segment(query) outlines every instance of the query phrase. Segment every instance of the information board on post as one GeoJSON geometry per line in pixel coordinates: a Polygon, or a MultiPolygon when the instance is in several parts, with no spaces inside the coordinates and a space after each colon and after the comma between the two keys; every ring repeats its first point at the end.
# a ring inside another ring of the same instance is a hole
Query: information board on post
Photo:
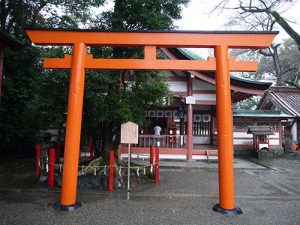
{"type": "Polygon", "coordinates": [[[138,144],[138,124],[134,123],[130,121],[126,123],[123,123],[121,126],[121,143],[126,144],[138,144]]]}
{"type": "MultiPolygon", "coordinates": [[[[130,144],[138,144],[138,124],[137,124],[130,121],[129,122],[121,124],[121,143],[124,144],[128,144],[128,170],[127,175],[128,173],[128,179],[127,186],[128,192],[130,189],[130,144]]],[[[129,199],[129,191],[128,194],[127,198],[129,199]]]]}

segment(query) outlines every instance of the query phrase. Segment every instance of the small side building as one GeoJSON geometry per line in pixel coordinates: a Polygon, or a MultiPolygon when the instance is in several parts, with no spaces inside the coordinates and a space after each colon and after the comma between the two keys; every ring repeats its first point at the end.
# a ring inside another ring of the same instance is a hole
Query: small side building
{"type": "Polygon", "coordinates": [[[294,87],[286,86],[274,86],[265,91],[264,94],[257,107],[258,110],[278,110],[285,114],[289,115],[290,118],[282,121],[283,131],[283,138],[287,143],[284,145],[288,146],[293,143],[299,143],[300,139],[300,90],[294,87]]]}
{"type": "Polygon", "coordinates": [[[235,155],[256,155],[252,153],[255,152],[256,148],[253,141],[253,134],[249,133],[249,128],[258,127],[269,127],[267,128],[273,132],[268,134],[267,139],[268,145],[268,149],[272,154],[279,155],[283,154],[282,126],[282,122],[289,120],[293,117],[280,111],[272,110],[241,110],[233,112],[234,132],[234,139],[235,155]]]}

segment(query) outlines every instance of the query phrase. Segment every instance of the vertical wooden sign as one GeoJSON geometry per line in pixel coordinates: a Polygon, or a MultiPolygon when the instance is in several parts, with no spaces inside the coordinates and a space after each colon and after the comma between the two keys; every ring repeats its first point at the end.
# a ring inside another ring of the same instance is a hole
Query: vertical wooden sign
{"type": "MultiPolygon", "coordinates": [[[[130,189],[130,144],[138,144],[138,124],[136,124],[134,123],[130,121],[121,125],[121,143],[126,144],[128,144],[128,181],[127,186],[129,192],[130,189]]],[[[129,199],[129,196],[128,197],[129,199]]]]}

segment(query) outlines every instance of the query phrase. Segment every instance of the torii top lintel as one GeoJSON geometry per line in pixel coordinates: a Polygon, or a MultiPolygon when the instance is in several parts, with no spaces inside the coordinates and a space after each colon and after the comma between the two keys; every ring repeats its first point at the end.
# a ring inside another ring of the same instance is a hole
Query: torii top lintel
{"type": "MultiPolygon", "coordinates": [[[[232,31],[129,31],[131,32],[111,31],[79,30],[37,30],[27,30],[27,33],[34,44],[41,45],[69,45],[73,46],[77,44],[105,46],[143,47],[145,59],[94,59],[92,55],[86,55],[84,62],[84,69],[124,69],[135,70],[139,69],[148,70],[181,70],[216,71],[216,58],[210,58],[207,60],[159,60],[156,56],[156,51],[157,47],[172,48],[188,47],[193,48],[213,48],[217,46],[226,46],[226,48],[246,48],[255,49],[268,47],[278,32],[254,32],[232,31]]],[[[253,62],[241,61],[237,62],[234,58],[229,59],[230,71],[253,72],[257,71],[257,63],[253,62]]],[[[67,69],[71,67],[72,56],[66,54],[64,58],[57,59],[51,58],[45,59],[44,64],[44,68],[56,68],[67,69]]]]}

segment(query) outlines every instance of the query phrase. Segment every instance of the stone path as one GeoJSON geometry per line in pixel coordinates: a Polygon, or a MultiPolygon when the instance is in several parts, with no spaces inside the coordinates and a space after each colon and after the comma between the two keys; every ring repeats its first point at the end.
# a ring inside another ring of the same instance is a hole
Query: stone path
{"type": "Polygon", "coordinates": [[[169,166],[161,168],[161,177],[159,185],[149,184],[131,193],[128,201],[126,192],[117,191],[112,194],[96,190],[79,192],[77,199],[82,202],[83,207],[73,212],[57,212],[52,209],[52,204],[59,200],[60,194],[59,189],[52,191],[39,187],[6,187],[2,185],[0,189],[0,224],[46,224],[90,224],[176,224],[227,224],[260,225],[265,224],[280,225],[299,224],[300,218],[300,178],[299,174],[300,166],[300,160],[275,159],[271,161],[259,162],[262,168],[253,165],[240,163],[241,167],[235,169],[235,201],[243,211],[242,215],[231,217],[227,217],[215,212],[211,209],[218,201],[218,174],[216,168],[185,166],[169,166]]]}

